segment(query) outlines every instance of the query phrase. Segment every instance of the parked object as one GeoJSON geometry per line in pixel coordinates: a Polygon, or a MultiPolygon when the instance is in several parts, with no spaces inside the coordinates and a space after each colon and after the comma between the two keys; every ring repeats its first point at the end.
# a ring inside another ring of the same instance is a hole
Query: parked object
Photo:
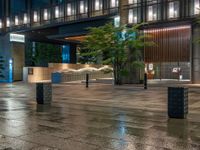
{"type": "Polygon", "coordinates": [[[176,118],[183,119],[187,117],[188,111],[188,88],[178,87],[168,87],[168,114],[169,118],[176,118]]]}

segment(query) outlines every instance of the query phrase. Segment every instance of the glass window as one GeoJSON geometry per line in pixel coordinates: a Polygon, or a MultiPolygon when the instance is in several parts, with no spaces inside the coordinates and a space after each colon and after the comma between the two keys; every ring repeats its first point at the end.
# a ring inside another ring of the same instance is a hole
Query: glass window
{"type": "Polygon", "coordinates": [[[128,4],[136,4],[137,6],[137,3],[140,3],[140,0],[128,0],[128,4]]]}
{"type": "Polygon", "coordinates": [[[94,6],[94,10],[97,11],[102,10],[103,4],[102,0],[93,0],[95,1],[94,6]]]}
{"type": "Polygon", "coordinates": [[[67,3],[66,5],[67,9],[66,7],[67,11],[66,9],[67,15],[67,16],[71,16],[75,15],[75,7],[74,3],[67,3]]]}
{"type": "Polygon", "coordinates": [[[87,1],[81,0],[79,3],[79,13],[82,14],[83,14],[88,12],[87,1]]]}
{"type": "Polygon", "coordinates": [[[132,24],[132,23],[136,24],[136,23],[140,22],[140,18],[137,16],[139,16],[138,9],[136,8],[132,9],[130,9],[129,12],[128,23],[132,24]]]}
{"type": "Polygon", "coordinates": [[[194,0],[193,4],[194,10],[193,14],[195,14],[195,15],[200,13],[200,0],[194,0]]]}
{"type": "Polygon", "coordinates": [[[175,18],[179,17],[179,1],[172,1],[174,2],[169,2],[168,5],[168,18],[170,19],[171,18],[175,18]]]}
{"type": "Polygon", "coordinates": [[[160,5],[161,6],[159,2],[161,1],[157,0],[152,0],[154,1],[150,0],[147,2],[148,7],[147,5],[147,20],[149,21],[153,21],[161,19],[160,18],[160,14],[162,14],[160,12],[160,7],[161,9],[160,5]]]}
{"type": "Polygon", "coordinates": [[[119,0],[110,0],[110,8],[113,8],[118,7],[119,3],[119,0]]]}

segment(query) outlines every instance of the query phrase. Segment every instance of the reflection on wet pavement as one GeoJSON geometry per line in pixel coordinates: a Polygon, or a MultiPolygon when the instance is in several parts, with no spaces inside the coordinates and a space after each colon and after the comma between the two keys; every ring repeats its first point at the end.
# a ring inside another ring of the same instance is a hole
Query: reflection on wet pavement
{"type": "Polygon", "coordinates": [[[53,102],[51,106],[37,105],[35,99],[35,85],[29,85],[21,83],[14,84],[0,84],[0,149],[13,149],[26,150],[30,149],[37,150],[53,149],[74,150],[162,150],[200,150],[200,99],[199,101],[200,91],[198,88],[191,88],[189,96],[189,108],[190,113],[187,119],[183,120],[175,119],[168,119],[167,114],[167,87],[152,87],[145,91],[140,87],[128,86],[116,87],[114,88],[110,85],[105,85],[99,84],[93,85],[87,90],[84,85],[79,84],[53,85],[53,102]]]}

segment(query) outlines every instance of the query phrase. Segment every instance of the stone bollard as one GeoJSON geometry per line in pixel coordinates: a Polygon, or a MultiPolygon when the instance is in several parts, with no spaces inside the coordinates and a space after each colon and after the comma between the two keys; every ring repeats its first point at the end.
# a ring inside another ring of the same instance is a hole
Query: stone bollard
{"type": "Polygon", "coordinates": [[[147,87],[147,73],[145,73],[144,76],[144,88],[146,91],[147,87]]]}
{"type": "Polygon", "coordinates": [[[90,87],[89,86],[89,74],[86,74],[86,88],[90,87]]]}
{"type": "Polygon", "coordinates": [[[188,88],[178,87],[168,87],[168,114],[169,118],[174,118],[183,119],[187,117],[188,111],[188,88]]]}
{"type": "Polygon", "coordinates": [[[50,83],[36,83],[36,96],[37,104],[51,104],[52,100],[52,84],[50,83]]]}

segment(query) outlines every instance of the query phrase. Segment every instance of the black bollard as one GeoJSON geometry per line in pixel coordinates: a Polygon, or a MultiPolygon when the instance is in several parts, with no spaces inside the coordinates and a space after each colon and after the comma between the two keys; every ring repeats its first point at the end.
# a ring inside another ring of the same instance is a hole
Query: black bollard
{"type": "Polygon", "coordinates": [[[89,74],[86,74],[86,88],[90,87],[89,86],[89,74]]]}
{"type": "Polygon", "coordinates": [[[144,76],[144,88],[146,91],[147,87],[147,73],[145,73],[144,76]]]}

